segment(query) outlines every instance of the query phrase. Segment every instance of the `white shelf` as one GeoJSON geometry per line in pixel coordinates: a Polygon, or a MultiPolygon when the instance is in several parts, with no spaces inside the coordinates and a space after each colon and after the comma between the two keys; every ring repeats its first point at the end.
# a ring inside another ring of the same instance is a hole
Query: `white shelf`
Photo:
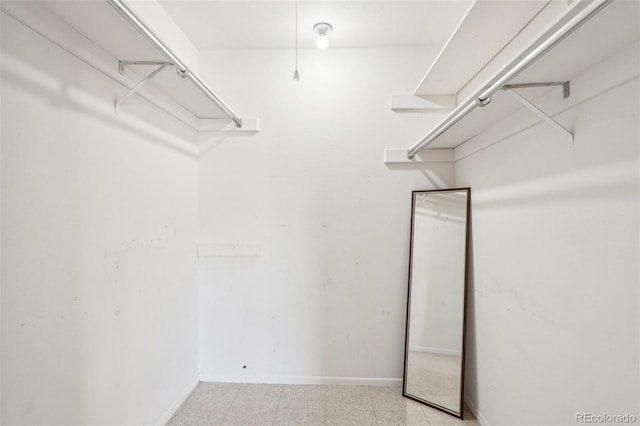
{"type": "MultiPolygon", "coordinates": [[[[68,2],[36,1],[32,2],[16,1],[2,1],[2,10],[82,60],[120,83],[126,88],[131,88],[157,67],[152,65],[126,66],[124,76],[118,72],[118,61],[167,61],[167,58],[105,1],[74,1],[68,2]]],[[[180,77],[173,66],[168,66],[142,87],[138,92],[144,100],[169,113],[197,131],[227,130],[256,132],[258,128],[258,119],[242,120],[243,125],[240,129],[227,126],[233,120],[189,79],[180,77]]],[[[167,45],[182,46],[180,60],[188,65],[192,72],[197,68],[197,52],[193,46],[189,47],[175,35],[181,30],[176,26],[174,31],[156,35],[167,45]]],[[[126,102],[121,109],[126,111],[126,102]]]]}
{"type": "Polygon", "coordinates": [[[550,0],[530,0],[508,1],[474,0],[466,14],[461,21],[414,92],[418,96],[447,95],[454,95],[473,78],[475,74],[508,44],[547,4],[550,0]]]}
{"type": "MultiPolygon", "coordinates": [[[[619,51],[640,40],[640,1],[618,1],[611,3],[527,69],[508,83],[511,84],[556,81],[569,81],[619,51]]],[[[522,108],[522,105],[500,90],[492,96],[491,104],[483,108],[477,108],[438,137],[427,149],[450,149],[458,147],[522,108]]],[[[534,31],[528,27],[523,29],[510,45],[505,46],[500,53],[490,62],[472,70],[475,77],[458,88],[457,104],[459,105],[468,100],[473,93],[486,86],[502,67],[516,57],[522,46],[526,46],[540,34],[540,21],[533,20],[528,24],[539,31],[534,31]],[[494,70],[489,75],[483,70],[494,70]]],[[[532,100],[547,94],[554,90],[558,92],[558,98],[562,98],[562,88],[529,89],[519,92],[532,100]]],[[[452,62],[463,61],[468,51],[464,46],[458,46],[456,51],[442,53],[439,57],[458,58],[452,62]]],[[[549,15],[542,12],[538,15],[546,22],[550,22],[549,15]]],[[[462,25],[458,30],[471,34],[473,30],[462,25]]],[[[561,8],[565,11],[582,5],[574,2],[571,6],[561,8]]],[[[557,8],[557,4],[552,2],[548,5],[557,8]]],[[[483,26],[491,26],[490,22],[485,22],[483,26]]],[[[501,19],[500,15],[493,19],[501,19]]],[[[475,28],[479,31],[483,28],[475,28]]]]}

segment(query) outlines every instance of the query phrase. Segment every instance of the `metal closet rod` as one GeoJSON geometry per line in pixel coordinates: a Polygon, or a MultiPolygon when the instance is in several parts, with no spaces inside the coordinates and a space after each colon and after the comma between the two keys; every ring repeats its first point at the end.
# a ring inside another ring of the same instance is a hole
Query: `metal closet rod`
{"type": "Polygon", "coordinates": [[[587,6],[548,37],[544,39],[540,38],[532,45],[529,52],[525,52],[509,64],[488,86],[478,91],[467,101],[455,109],[429,133],[407,151],[407,156],[410,160],[420,151],[424,149],[438,137],[454,125],[478,106],[483,107],[491,101],[492,94],[501,89],[505,84],[527,68],[603,8],[614,0],[593,0],[587,6]]]}
{"type": "Polygon", "coordinates": [[[187,67],[146,25],[126,6],[122,0],[106,0],[115,9],[137,30],[155,47],[169,60],[173,63],[179,76],[190,80],[230,118],[234,121],[236,127],[241,128],[242,124],[241,119],[196,76],[187,67]]]}

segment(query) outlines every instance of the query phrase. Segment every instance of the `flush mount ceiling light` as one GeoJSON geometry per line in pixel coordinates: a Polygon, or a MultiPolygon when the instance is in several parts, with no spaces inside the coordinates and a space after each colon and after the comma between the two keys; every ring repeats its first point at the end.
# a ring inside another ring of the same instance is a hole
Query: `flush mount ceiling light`
{"type": "Polygon", "coordinates": [[[313,29],[316,34],[318,34],[317,45],[320,49],[325,49],[329,44],[327,35],[331,32],[332,28],[331,24],[325,23],[318,23],[314,25],[313,29]]]}

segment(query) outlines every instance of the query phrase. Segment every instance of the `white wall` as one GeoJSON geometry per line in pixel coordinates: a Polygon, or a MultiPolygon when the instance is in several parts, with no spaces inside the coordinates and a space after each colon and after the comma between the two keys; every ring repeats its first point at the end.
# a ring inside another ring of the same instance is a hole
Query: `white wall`
{"type": "MultiPolygon", "coordinates": [[[[292,83],[293,55],[290,50],[207,52],[199,59],[204,78],[243,115],[261,117],[263,131],[253,136],[208,136],[202,139],[205,154],[199,163],[177,146],[192,134],[157,116],[158,126],[148,126],[126,114],[114,117],[111,103],[123,90],[49,43],[2,16],[2,313],[2,422],[12,424],[79,423],[156,423],[165,419],[195,383],[198,373],[203,380],[373,383],[402,377],[411,189],[472,185],[473,253],[466,392],[488,424],[574,424],[576,412],[638,414],[639,200],[637,46],[572,81],[572,106],[558,118],[576,131],[576,146],[565,146],[551,127],[537,125],[458,162],[457,169],[441,163],[424,173],[411,164],[387,168],[382,161],[383,149],[419,140],[441,117],[390,112],[389,95],[410,93],[435,52],[400,49],[301,51],[301,83],[292,83]],[[195,278],[195,237],[204,242],[258,243],[258,256],[200,258],[197,300],[195,278]],[[637,78],[620,77],[616,71],[632,68],[637,78]]],[[[562,110],[561,97],[556,94],[539,100],[546,108],[562,110]]],[[[503,126],[524,119],[519,114],[503,126]]]]}
{"type": "Polygon", "coordinates": [[[259,243],[259,257],[200,257],[199,300],[200,371],[202,380],[297,382],[374,382],[378,379],[399,379],[402,375],[406,302],[411,190],[447,186],[453,184],[453,165],[437,164],[432,172],[422,173],[410,165],[391,170],[382,163],[384,147],[403,146],[422,137],[441,117],[396,114],[389,110],[390,94],[410,93],[436,52],[401,49],[346,49],[310,50],[300,52],[300,83],[293,82],[294,56],[291,50],[202,52],[199,66],[204,78],[245,115],[261,118],[261,131],[256,136],[205,140],[203,146],[207,151],[200,163],[200,241],[207,242],[259,243]]]}
{"type": "MultiPolygon", "coordinates": [[[[547,112],[564,111],[555,118],[575,131],[575,146],[569,146],[555,129],[541,123],[456,163],[457,185],[472,185],[473,278],[470,292],[466,389],[469,401],[477,407],[484,420],[492,425],[535,424],[576,424],[576,413],[639,415],[639,255],[640,180],[638,111],[640,90],[638,82],[640,46],[636,44],[571,80],[572,97],[564,102],[557,90],[535,101],[547,112]]],[[[526,121],[532,114],[524,110],[486,133],[497,135],[500,129],[526,121]]],[[[498,141],[498,136],[489,141],[482,135],[468,145],[498,141]]]]}
{"type": "Polygon", "coordinates": [[[167,125],[164,129],[146,125],[128,113],[113,115],[113,101],[124,89],[7,16],[2,13],[2,248],[2,424],[148,424],[163,422],[197,382],[197,290],[196,285],[197,161],[175,146],[190,134],[169,124],[165,116],[156,116],[156,121],[167,125]]]}

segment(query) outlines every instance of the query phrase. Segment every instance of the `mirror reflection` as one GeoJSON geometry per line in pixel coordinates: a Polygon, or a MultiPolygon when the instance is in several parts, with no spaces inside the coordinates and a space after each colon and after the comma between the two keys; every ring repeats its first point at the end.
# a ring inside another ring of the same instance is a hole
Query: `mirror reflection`
{"type": "Polygon", "coordinates": [[[451,190],[413,191],[410,259],[409,272],[409,289],[405,359],[404,395],[462,418],[462,398],[463,394],[465,297],[467,260],[469,203],[470,189],[465,188],[451,190]]]}

